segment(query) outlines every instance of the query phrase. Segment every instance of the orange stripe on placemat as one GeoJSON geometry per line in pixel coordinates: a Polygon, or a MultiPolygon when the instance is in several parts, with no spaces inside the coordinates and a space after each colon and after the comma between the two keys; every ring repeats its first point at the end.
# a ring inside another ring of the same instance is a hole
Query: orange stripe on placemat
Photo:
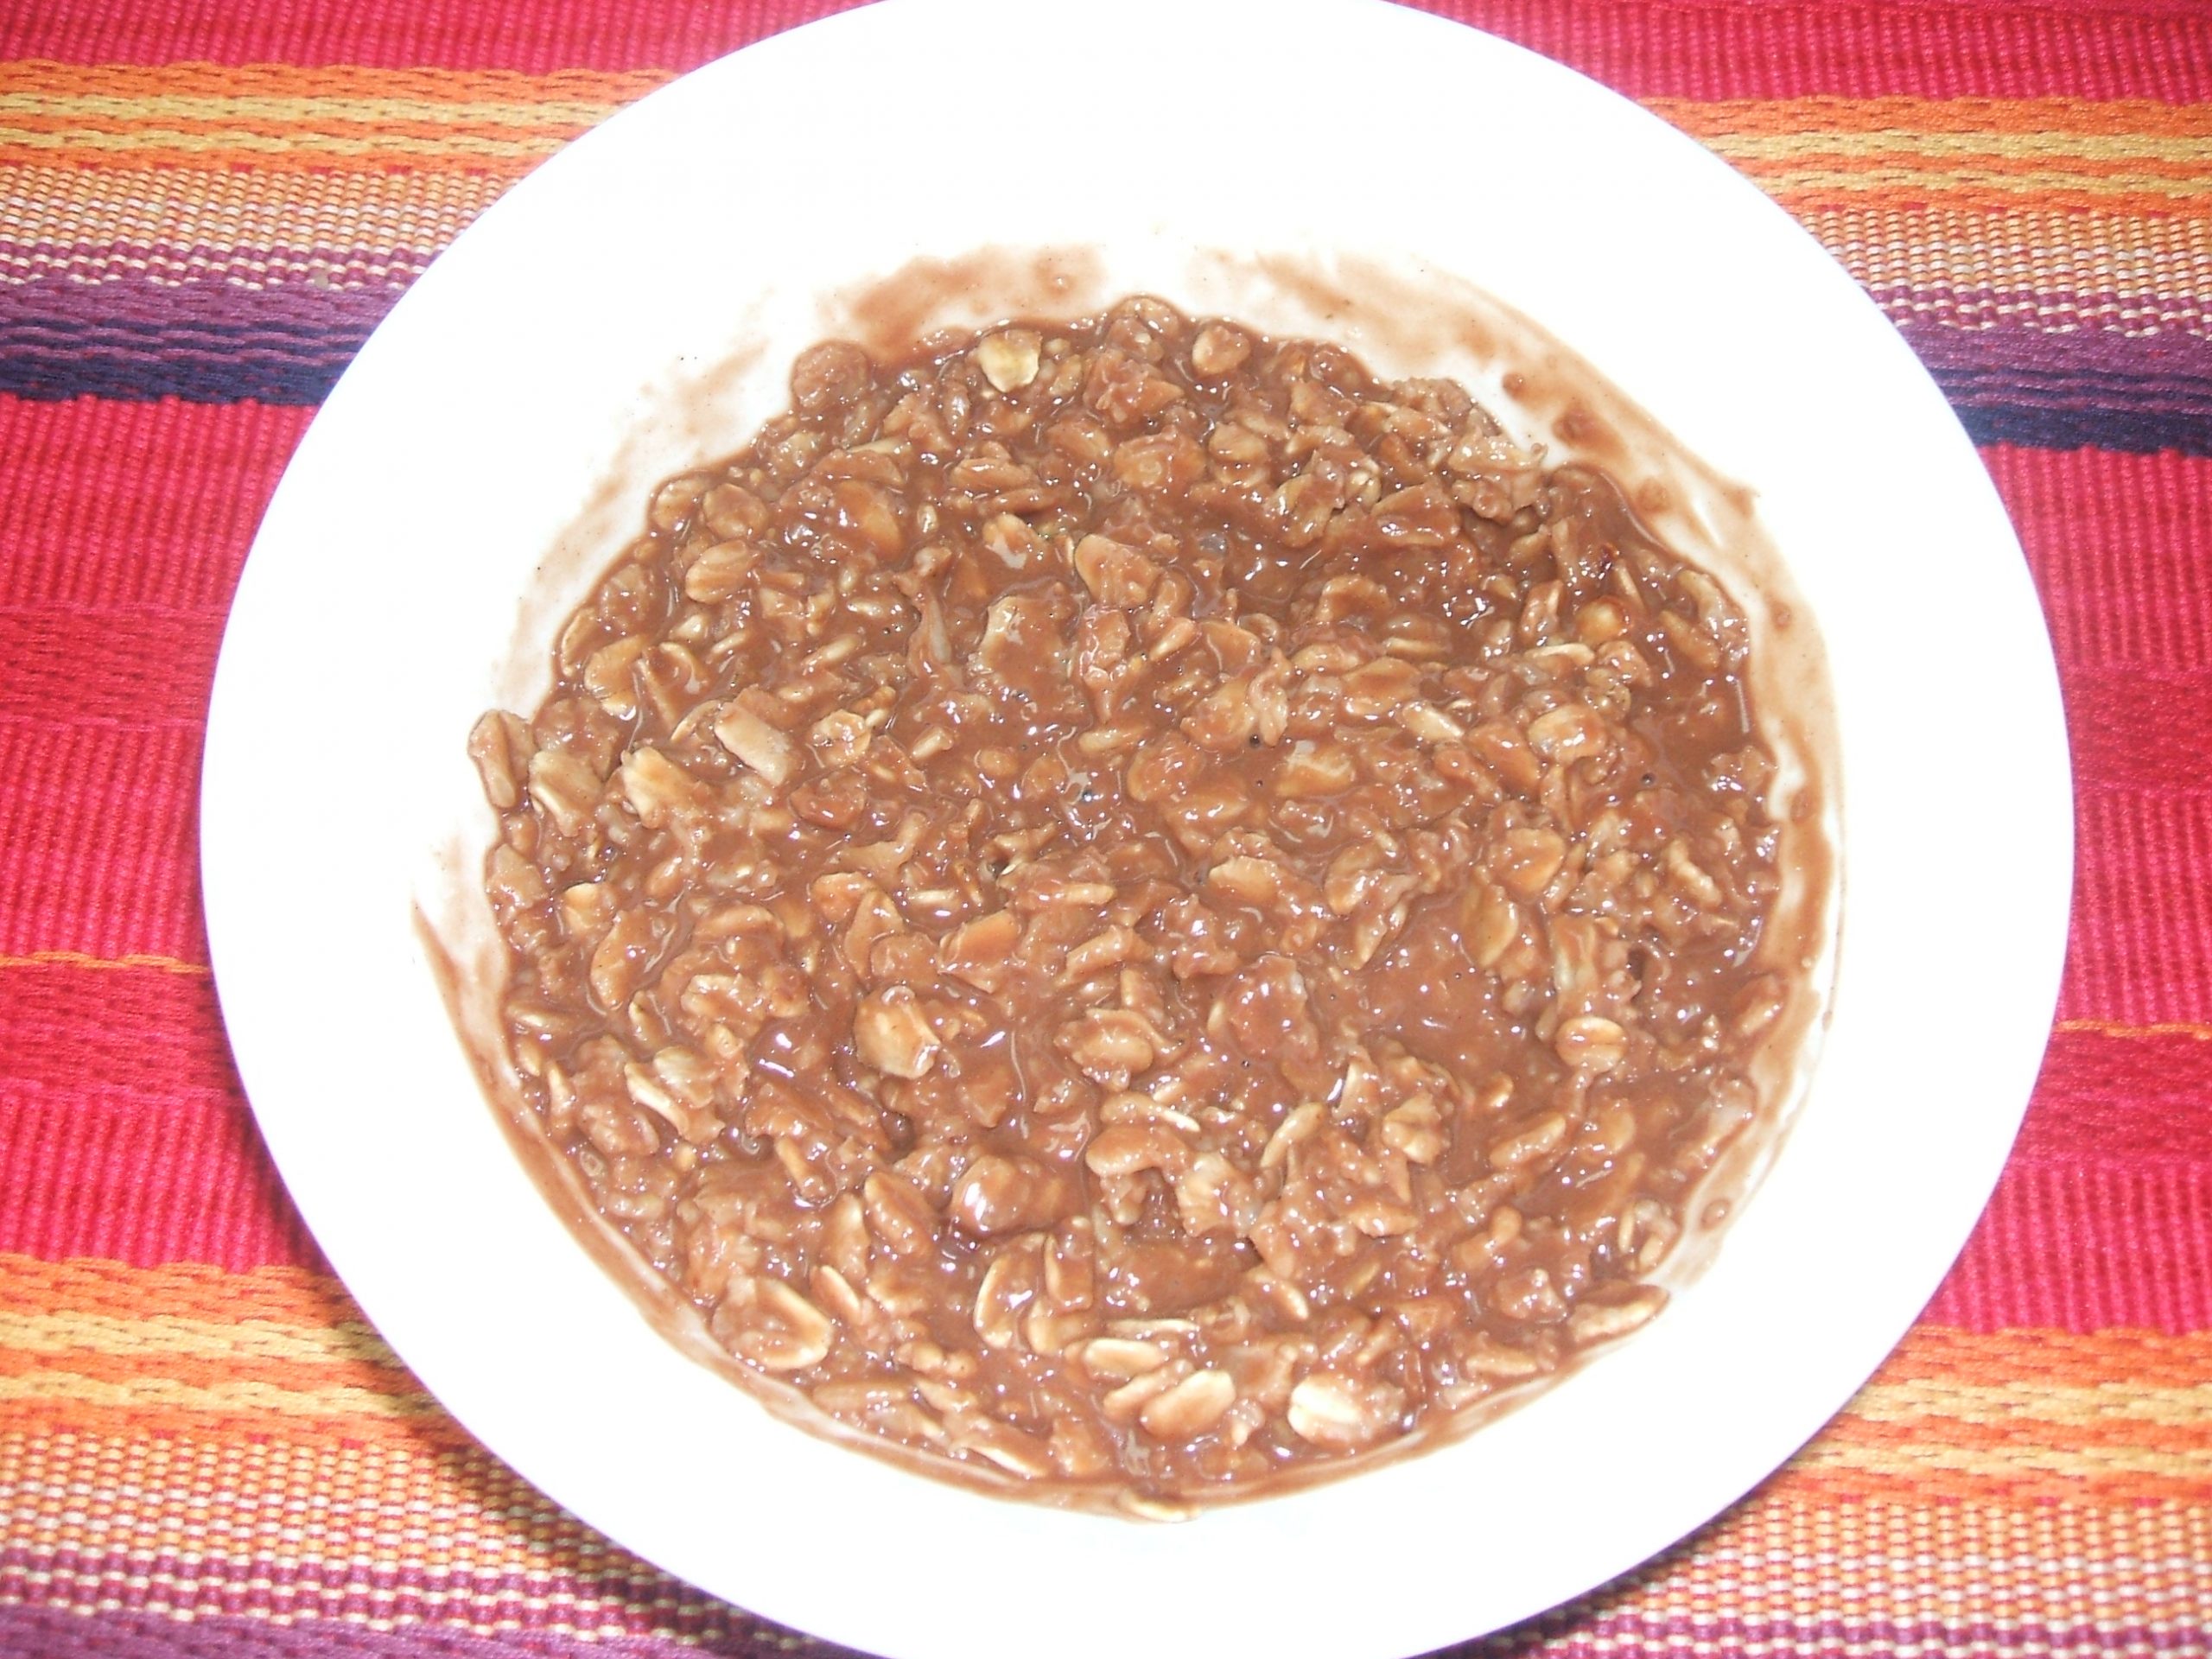
{"type": "MultiPolygon", "coordinates": [[[[509,174],[667,80],[664,71],[550,74],[264,65],[73,66],[21,60],[0,65],[0,160],[29,164],[66,154],[71,167],[247,168],[280,174],[304,168],[509,174]]],[[[1649,105],[1806,210],[1876,190],[1962,198],[2013,207],[2027,194],[2044,206],[2171,213],[2212,190],[2211,121],[2199,107],[2158,101],[1820,97],[1766,100],[1651,99],[1649,105]]]]}
{"type": "Polygon", "coordinates": [[[224,1433],[223,1422],[283,1418],[295,1435],[358,1432],[361,1421],[433,1415],[437,1410],[334,1279],[296,1268],[261,1268],[235,1274],[194,1265],[143,1268],[106,1260],[52,1262],[11,1253],[0,1255],[0,1423],[92,1426],[134,1425],[141,1432],[224,1433]]]}
{"type": "Polygon", "coordinates": [[[364,99],[183,98],[161,93],[132,99],[60,101],[0,94],[0,142],[67,149],[80,143],[96,148],[235,138],[248,149],[293,138],[372,137],[382,133],[409,140],[452,137],[531,142],[545,134],[585,128],[607,118],[620,105],[561,102],[498,104],[364,99]]]}
{"type": "Polygon", "coordinates": [[[62,162],[77,170],[125,166],[178,169],[245,168],[282,174],[305,168],[422,172],[517,173],[668,79],[662,73],[529,75],[491,73],[392,72],[280,66],[66,66],[17,61],[0,66],[0,162],[19,164],[62,162]]]}
{"type": "Polygon", "coordinates": [[[0,132],[125,137],[140,132],[270,135],[390,131],[405,137],[429,137],[448,133],[530,136],[594,125],[621,107],[620,103],[549,99],[499,101],[311,96],[295,97],[188,96],[157,83],[140,95],[125,98],[57,99],[0,92],[0,132]]]}
{"type": "Polygon", "coordinates": [[[366,1320],[335,1277],[302,1268],[269,1266],[233,1272],[193,1263],[142,1268],[105,1259],[49,1261],[18,1253],[0,1253],[0,1310],[22,1313],[72,1313],[111,1318],[142,1317],[153,1308],[167,1318],[226,1323],[263,1322],[274,1325],[365,1331],[366,1320]]]}
{"type": "MultiPolygon", "coordinates": [[[[2059,1388],[2084,1388],[2113,1379],[2152,1387],[2183,1389],[2212,1384],[2212,1330],[2173,1333],[2146,1330],[2107,1329],[2087,1333],[2050,1329],[2005,1329],[1987,1332],[1923,1324],[1914,1327],[1878,1371],[1871,1385],[1907,1389],[1936,1379],[1951,1378],[1971,1383],[2035,1381],[2059,1388]]],[[[2207,1438],[2212,1440],[2212,1420],[2208,1420],[2207,1438]]]]}
{"type": "Polygon", "coordinates": [[[204,1444],[254,1440],[308,1450],[405,1446],[443,1452],[467,1440],[467,1432],[427,1395],[402,1395],[340,1388],[317,1392],[243,1385],[231,1391],[73,1380],[74,1374],[55,1368],[32,1378],[0,1380],[0,1487],[3,1487],[8,1455],[3,1443],[16,1436],[88,1435],[125,1441],[137,1438],[204,1444]]]}
{"type": "MultiPolygon", "coordinates": [[[[196,134],[169,129],[109,134],[80,128],[48,133],[0,122],[0,167],[67,167],[84,171],[163,169],[222,173],[241,168],[270,175],[337,173],[372,175],[518,177],[591,124],[570,124],[527,137],[479,136],[455,130],[415,137],[357,131],[292,130],[257,133],[230,128],[196,134]]],[[[1891,207],[1939,205],[1974,213],[1999,213],[2027,207],[2109,215],[2212,214],[2212,175],[2149,172],[2138,164],[1980,157],[1972,165],[1920,164],[1887,156],[1859,164],[1819,163],[1794,156],[1777,160],[1732,156],[1713,147],[1793,213],[1808,215],[1863,207],[1883,196],[1891,207]]]]}
{"type": "Polygon", "coordinates": [[[1652,106],[1744,171],[1795,211],[1814,214],[1873,193],[1987,211],[2008,208],[2145,214],[2203,213],[2212,204],[2212,111],[2145,100],[2121,101],[1883,99],[1815,99],[1719,103],[1663,100],[1652,106]]]}
{"type": "Polygon", "coordinates": [[[2056,1503],[2111,1505],[2149,1503],[2212,1504],[2212,1471],[2201,1451],[2191,1458],[2165,1447],[2117,1445],[2060,1451],[1967,1434],[1955,1436],[1926,1424],[1885,1425],[1879,1433],[1855,1432],[1848,1414],[1837,1421],[1775,1479],[1794,1497],[1815,1505],[1877,1500],[1936,1504],[1986,1503],[2028,1505],[2056,1503]]]}
{"type": "Polygon", "coordinates": [[[1790,99],[1696,100],[1675,98],[1646,99],[1644,106],[1700,138],[1732,134],[1799,137],[1809,135],[1880,136],[1897,132],[1973,136],[1995,142],[2038,143],[2099,137],[2149,136],[2177,142],[2212,140],[2212,105],[2173,103],[2153,99],[2029,99],[1813,96],[1790,99]]]}
{"type": "MultiPolygon", "coordinates": [[[[384,69],[343,65],[172,63],[74,65],[41,60],[0,60],[0,119],[24,111],[86,107],[124,114],[162,102],[215,102],[251,111],[260,105],[376,104],[446,111],[607,108],[633,101],[673,79],[671,72],[656,69],[610,72],[570,69],[540,74],[501,70],[384,69]]],[[[2034,143],[2108,137],[2184,141],[2212,137],[2212,106],[2143,99],[2107,99],[1814,96],[1767,99],[1645,99],[1644,107],[1694,135],[1880,137],[1896,133],[1952,135],[2034,143]]]]}
{"type": "Polygon", "coordinates": [[[108,1407],[138,1403],[219,1413],[251,1408],[254,1397],[283,1395],[290,1403],[277,1407],[293,1415],[351,1416],[365,1410],[378,1414],[421,1410],[423,1392],[378,1338],[365,1330],[181,1320],[155,1315],[137,1320],[105,1319],[79,1314],[0,1314],[0,1399],[88,1402],[108,1407]]]}
{"type": "Polygon", "coordinates": [[[2138,179],[2085,184],[2082,175],[2069,168],[2010,173],[1994,169],[1939,169],[1885,165],[1857,171],[1839,168],[1740,166],[1739,169],[1795,216],[1803,219],[1877,206],[1902,210],[1945,210],[1967,214],[1992,215],[2028,209],[2116,217],[2212,216],[2212,177],[2160,182],[2148,188],[2138,179]]]}
{"type": "MultiPolygon", "coordinates": [[[[23,135],[13,188],[18,277],[148,276],[169,282],[213,275],[250,284],[302,276],[261,251],[321,243],[375,267],[379,247],[407,249],[416,268],[483,203],[423,202],[379,222],[321,211],[333,190],[446,197],[459,190],[494,194],[534,159],[664,79],[657,74],[568,77],[196,65],[73,71],[50,91],[33,79],[47,65],[18,66],[35,90],[0,94],[0,124],[23,135]],[[186,253],[142,243],[183,236],[186,253]],[[388,168],[362,146],[388,141],[388,168]],[[128,188],[101,188],[115,173],[128,175],[128,188]],[[51,147],[81,131],[81,150],[51,147]],[[97,257],[107,238],[124,251],[97,257]]],[[[2202,111],[2150,101],[1811,99],[1658,102],[1655,106],[1762,178],[1894,313],[1974,323],[2031,315],[2063,326],[2202,327],[2208,287],[2205,219],[2184,206],[2211,169],[2202,111]],[[2020,191],[2044,175],[2072,197],[2020,191]],[[1923,283],[1939,290],[1925,303],[1898,289],[1923,283]]],[[[376,280],[343,264],[339,280],[376,280]]]]}
{"type": "MultiPolygon", "coordinates": [[[[458,133],[422,137],[381,137],[366,132],[183,133],[173,130],[105,135],[81,130],[43,135],[0,123],[0,167],[67,166],[84,170],[152,168],[222,173],[240,168],[272,175],[322,173],[517,178],[586,129],[587,123],[527,138],[499,138],[458,133]]],[[[1938,205],[1978,213],[2015,211],[2026,207],[2111,215],[2212,214],[2212,175],[2153,174],[2131,163],[2104,168],[2088,162],[1983,159],[1974,166],[1915,165],[1886,158],[1858,166],[1811,164],[1794,156],[1776,162],[1732,156],[1713,146],[1789,210],[1802,216],[1866,206],[1872,198],[1890,197],[1889,206],[1938,205]]]]}
{"type": "Polygon", "coordinates": [[[382,136],[366,130],[355,134],[250,134],[233,131],[200,136],[166,130],[130,135],[105,135],[78,130],[48,135],[27,133],[20,128],[0,125],[0,166],[53,165],[66,156],[69,166],[89,169],[117,165],[130,168],[225,172],[238,168],[277,174],[355,170],[376,174],[464,174],[516,179],[583,129],[526,139],[475,139],[461,134],[421,140],[382,136]]]}
{"type": "Polygon", "coordinates": [[[2212,1331],[2173,1334],[2126,1329],[2091,1333],[2013,1330],[1980,1333],[1942,1327],[1916,1327],[1849,1405],[1778,1478],[1818,1490],[1825,1500],[1910,1493],[1923,1500],[1963,1501],[2001,1495],[2016,1501],[2212,1502],[2212,1331]]]}
{"type": "Polygon", "coordinates": [[[673,79],[671,72],[653,69],[609,71],[567,69],[540,74],[496,69],[378,68],[356,66],[269,63],[232,65],[202,62],[72,64],[43,60],[0,60],[0,115],[10,109],[9,98],[34,98],[42,105],[79,99],[116,99],[136,105],[149,95],[226,99],[343,99],[443,105],[533,105],[551,103],[607,105],[632,101],[673,79]]]}

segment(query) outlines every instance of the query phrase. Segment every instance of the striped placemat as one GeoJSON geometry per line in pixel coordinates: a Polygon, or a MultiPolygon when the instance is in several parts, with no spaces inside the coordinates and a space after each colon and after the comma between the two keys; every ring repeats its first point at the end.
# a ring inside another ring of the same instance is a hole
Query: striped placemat
{"type": "MultiPolygon", "coordinates": [[[[553,1508],[459,1431],[378,1341],[322,1264],[262,1152],[226,1055],[197,906],[194,791],[208,686],[228,598],[259,514],[316,404],[401,290],[477,212],[566,140],[680,71],[823,8],[661,0],[289,0],[252,10],[181,0],[0,0],[0,1654],[762,1654],[815,1646],[665,1579],[553,1508]]],[[[1959,410],[2013,514],[2052,622],[2075,749],[2080,851],[2073,941],[2051,1052],[2023,1135],[1984,1224],[1919,1326],[1840,1418],[1745,1503],[1618,1584],[1482,1645],[1497,1652],[2082,1655],[2212,1652],[2212,10],[2178,3],[1465,0],[1440,8],[1561,58],[1642,100],[1754,177],[1823,241],[1904,332],[1959,410]]],[[[1971,648],[1974,618],[1929,619],[1932,649],[1971,648]]]]}

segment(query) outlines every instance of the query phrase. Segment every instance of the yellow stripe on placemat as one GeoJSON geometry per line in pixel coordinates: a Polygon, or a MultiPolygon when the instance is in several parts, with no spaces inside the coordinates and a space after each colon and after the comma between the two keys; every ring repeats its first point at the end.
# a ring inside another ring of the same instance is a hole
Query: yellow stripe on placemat
{"type": "Polygon", "coordinates": [[[1847,1490],[1861,1496],[1903,1497],[1908,1491],[1927,1501],[1968,1502],[1993,1497],[2024,1501],[2212,1503],[2212,1458],[2201,1429],[2190,1435],[2169,1435],[2151,1445],[2139,1427],[2133,1443],[2052,1445],[2065,1425],[2038,1418],[2037,1434],[1977,1445],[1959,1433],[1956,1424],[1940,1420],[1904,1419],[1908,1433],[1877,1438],[1852,1431],[1868,1422],[1849,1409],[1794,1461],[1789,1472],[1833,1503],[1847,1490]]]}
{"type": "Polygon", "coordinates": [[[2152,212],[2196,203],[2212,191],[2212,107],[2139,100],[1809,98],[1777,100],[1650,100],[1649,105],[1784,199],[1869,192],[1980,198],[1985,207],[2025,195],[2094,209],[2097,197],[2151,203],[2152,212]]]}
{"type": "Polygon", "coordinates": [[[2152,1039],[2167,1036],[2179,1036],[2199,1041],[2212,1041],[2212,1026],[2202,1022],[2174,1021],[2133,1024],[2093,1019],[2071,1019],[2056,1021],[2055,1028],[2062,1032],[2080,1033],[2123,1039],[2152,1039]]]}
{"type": "Polygon", "coordinates": [[[0,62],[0,160],[20,164],[66,156],[71,167],[156,166],[180,168],[242,167],[279,171],[302,167],[517,173],[668,79],[663,73],[527,74],[485,72],[397,71],[264,65],[73,66],[41,61],[0,62]]]}
{"type": "Polygon", "coordinates": [[[140,95],[115,93],[73,96],[0,90],[0,129],[25,124],[43,130],[79,124],[102,130],[134,127],[269,130],[397,125],[429,130],[448,128],[537,130],[589,126],[607,118],[626,101],[521,98],[499,101],[463,97],[352,97],[339,95],[182,94],[156,79],[140,95]]]}
{"type": "Polygon", "coordinates": [[[334,1279],[296,1268],[266,1268],[236,1274],[192,1264],[146,1268],[98,1259],[54,1263],[20,1255],[0,1255],[0,1446],[9,1433],[66,1431],[200,1438],[278,1432],[302,1445],[397,1433],[448,1445],[460,1433],[377,1335],[334,1279]]]}
{"type": "Polygon", "coordinates": [[[153,124],[118,128],[79,124],[35,125],[0,121],[0,161],[20,163],[67,154],[73,166],[118,160],[145,165],[194,166],[328,166],[349,162],[380,170],[449,167],[510,170],[551,154],[583,128],[560,129],[522,137],[490,137],[458,129],[423,133],[387,130],[296,126],[266,130],[232,123],[207,131],[153,124]]]}
{"type": "Polygon", "coordinates": [[[1984,1333],[1936,1327],[1916,1329],[1837,1418],[1778,1478],[1827,1501],[1914,1496],[1928,1501],[2212,1502],[2212,1332],[2003,1331],[1984,1333]]]}
{"type": "MultiPolygon", "coordinates": [[[[73,65],[19,60],[0,63],[0,158],[23,163],[64,153],[74,167],[97,168],[153,160],[174,168],[239,165],[276,170],[298,166],[515,171],[669,79],[667,73],[385,71],[339,66],[73,65]]],[[[1955,196],[1998,208],[2027,196],[2094,210],[2101,200],[2137,203],[2152,212],[2196,210],[2212,190],[2212,124],[2203,105],[2112,100],[1818,97],[1768,100],[1647,99],[1648,105],[1758,178],[1768,188],[1810,209],[1824,199],[1879,193],[1955,196]]]]}
{"type": "Polygon", "coordinates": [[[65,967],[101,971],[123,970],[145,970],[183,976],[207,976],[212,971],[208,965],[164,955],[137,953],[105,957],[73,950],[55,950],[11,955],[0,953],[0,969],[41,967],[65,967]]]}
{"type": "Polygon", "coordinates": [[[2212,1381],[2180,1387],[2145,1387],[2121,1378],[2069,1388],[2031,1382],[1987,1383],[1930,1379],[1903,1383],[1878,1383],[1862,1391],[1848,1408],[1854,1417],[1874,1422],[1923,1422],[1933,1418],[1955,1418],[1979,1424],[2050,1424],[2066,1427],[2161,1426],[2190,1430],[2183,1444],[2212,1460],[2212,1381]]]}
{"type": "Polygon", "coordinates": [[[143,1413],[161,1427],[178,1427],[188,1415],[259,1417],[270,1414],[332,1423],[361,1418],[405,1418],[436,1411],[434,1402],[418,1390],[385,1392],[349,1387],[285,1388],[250,1381],[198,1384],[156,1376],[118,1381],[59,1367],[0,1376],[0,1408],[17,1405],[48,1408],[58,1416],[98,1417],[118,1411],[143,1413]]]}
{"type": "Polygon", "coordinates": [[[1937,167],[1971,160],[1990,166],[2033,165],[2072,169],[2082,167],[2101,170],[2119,163],[2136,174],[2154,176],[2190,176],[2205,172],[2212,143],[2203,135],[2177,137],[2135,131],[2075,135],[2056,132],[1941,131],[1885,129],[1867,133],[1802,130],[1748,133],[1721,130],[1700,134],[1701,142],[1732,160],[1783,164],[1817,157],[1846,165],[1879,157],[1893,163],[1910,160],[1937,167]]]}
{"type": "MultiPolygon", "coordinates": [[[[1802,219],[1849,212],[1883,196],[1923,207],[1941,205],[1960,217],[2037,212],[2069,216],[2158,218],[2212,213],[2212,105],[2126,100],[1811,97],[1769,100],[1649,99],[1646,105],[1739,168],[1802,219]]],[[[2146,238],[2131,234],[2107,245],[2133,251],[2146,238]]],[[[1822,239],[1848,264],[1853,264],[1841,242],[1823,233],[1822,239]]],[[[1933,236],[1921,245],[1930,251],[1948,245],[1933,236]]],[[[1968,246],[1986,239],[1970,232],[1968,246]]]]}
{"type": "Polygon", "coordinates": [[[303,1364],[340,1363],[397,1367],[397,1358],[372,1329],[361,1323],[309,1325],[253,1319],[222,1320],[151,1313],[135,1318],[78,1312],[19,1313],[0,1309],[0,1351],[49,1355],[74,1352],[144,1359],[168,1356],[212,1361],[270,1360],[303,1364]]]}

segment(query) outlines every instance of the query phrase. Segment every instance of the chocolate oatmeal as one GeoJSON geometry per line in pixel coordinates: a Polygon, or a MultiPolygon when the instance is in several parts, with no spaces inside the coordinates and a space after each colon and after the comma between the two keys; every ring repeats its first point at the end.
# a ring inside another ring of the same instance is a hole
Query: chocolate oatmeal
{"type": "Polygon", "coordinates": [[[789,1385],[859,1434],[1055,1493],[1116,1494],[1136,1507],[1238,1492],[1421,1435],[1649,1320],[1666,1300],[1651,1279],[1690,1223],[1700,1179],[1763,1113],[1753,1060],[1796,989],[1758,953],[1782,872],[1745,682],[1747,625],[1718,583],[1656,544],[1605,475],[1525,448],[1452,381],[1380,382],[1338,346],[1257,334],[1139,297],[1092,320],[936,338],[895,363],[832,341],[800,356],[788,410],[732,460],[665,482],[639,537],[560,636],[554,690],[531,717],[487,714],[470,741],[502,826],[486,883],[511,957],[505,1016],[524,1101],[597,1204],[743,1367],[789,1385]]]}

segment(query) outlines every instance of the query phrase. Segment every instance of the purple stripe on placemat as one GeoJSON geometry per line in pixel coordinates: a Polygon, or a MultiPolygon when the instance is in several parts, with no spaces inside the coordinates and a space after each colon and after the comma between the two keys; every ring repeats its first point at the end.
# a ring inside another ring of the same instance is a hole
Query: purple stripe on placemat
{"type": "Polygon", "coordinates": [[[400,289],[276,285],[257,289],[218,281],[163,284],[136,281],[88,283],[51,280],[0,285],[0,391],[35,399],[92,396],[127,400],[175,397],[194,402],[319,403],[398,296],[400,289]]]}
{"type": "Polygon", "coordinates": [[[296,1559],[261,1553],[213,1556],[177,1551],[10,1545],[0,1550],[0,1605],[41,1606],[58,1611],[97,1603],[104,1614],[163,1616],[180,1602],[194,1610],[218,1605],[261,1616],[341,1624],[372,1617],[387,1624],[419,1624],[454,1617],[456,1607],[474,1622],[518,1632],[561,1634],[599,1608],[601,1619],[641,1636],[649,1619],[657,1633],[697,1643],[751,1630],[759,1622],[730,1605],[682,1586],[632,1556],[594,1549],[595,1571],[570,1567],[519,1571],[425,1564],[417,1560],[312,1554],[296,1559]]]}
{"type": "Polygon", "coordinates": [[[582,1624],[599,1636],[660,1637],[725,1645],[779,1631],[727,1603],[682,1585],[632,1556],[594,1543],[586,1547],[590,1563],[520,1570],[426,1564],[419,1559],[309,1552],[296,1559],[256,1551],[235,1555],[161,1550],[10,1545],[0,1551],[0,1605],[65,1612],[97,1605],[101,1616],[168,1618],[217,1607],[259,1618],[346,1628],[370,1618],[386,1627],[444,1625],[461,1618],[508,1634],[564,1637],[582,1624]]]}
{"type": "Polygon", "coordinates": [[[2131,1622],[2094,1623],[2082,1618],[2055,1617],[2048,1623],[2029,1617],[1962,1607],[1955,1618],[1891,1618],[1810,1607],[1802,1618],[1768,1618],[1702,1612],[1592,1617],[1585,1602],[1573,1605],[1480,1641],[1436,1650],[1427,1659],[1619,1659],[1629,1655],[1788,1655],[1792,1659],[1863,1659],[1871,1655],[2081,1656],[2203,1655],[2205,1633],[2180,1617],[2164,1629],[2131,1622]]]}
{"type": "Polygon", "coordinates": [[[703,1654],[734,1659],[836,1659],[850,1652],[766,1624],[701,1636],[574,1635],[537,1630],[505,1630],[488,1635],[448,1625],[423,1623],[382,1630],[340,1620],[309,1619],[287,1624],[250,1617],[195,1615],[188,1618],[140,1612],[83,1612],[20,1606],[0,1608],[0,1659],[687,1659],[703,1654]]]}
{"type": "MultiPolygon", "coordinates": [[[[402,285],[332,288],[290,282],[254,289],[216,279],[167,284],[134,279],[89,283],[49,279],[0,285],[0,391],[37,399],[92,396],[136,401],[171,396],[193,402],[319,403],[402,290],[402,285]]],[[[2008,322],[1974,328],[1914,320],[1901,327],[1977,442],[2212,454],[2212,340],[2177,332],[2130,335],[2094,330],[2055,332],[2008,322]]]]}
{"type": "Polygon", "coordinates": [[[2171,448],[2194,454],[2212,454],[2212,339],[2177,333],[2129,335],[2088,330],[2059,333],[2009,324],[1969,329],[1910,322],[1899,330],[1916,352],[1977,443],[2007,442],[2048,448],[2096,448],[2144,452],[2171,448]]]}
{"type": "MultiPolygon", "coordinates": [[[[853,1651],[770,1626],[696,1640],[668,1636],[589,1636],[513,1630],[487,1634],[429,1623],[382,1630],[348,1622],[312,1619],[289,1624],[232,1615],[171,1618],[148,1614],[0,1608],[0,1659],[682,1659],[702,1654],[730,1659],[862,1659],[853,1651]]],[[[1616,1587],[1482,1639],[1438,1650],[1429,1659],[1594,1659],[1629,1653],[1688,1650],[1726,1654],[1782,1649],[1803,1659],[1851,1659],[1867,1653],[1974,1651],[2076,1655],[2202,1653],[2202,1633],[2180,1618],[2164,1627],[2057,1618],[2048,1623],[1963,1609],[1957,1618],[1891,1618],[1839,1611],[1810,1611],[1802,1618],[1595,1611],[1620,1591],[1616,1587]]]]}

